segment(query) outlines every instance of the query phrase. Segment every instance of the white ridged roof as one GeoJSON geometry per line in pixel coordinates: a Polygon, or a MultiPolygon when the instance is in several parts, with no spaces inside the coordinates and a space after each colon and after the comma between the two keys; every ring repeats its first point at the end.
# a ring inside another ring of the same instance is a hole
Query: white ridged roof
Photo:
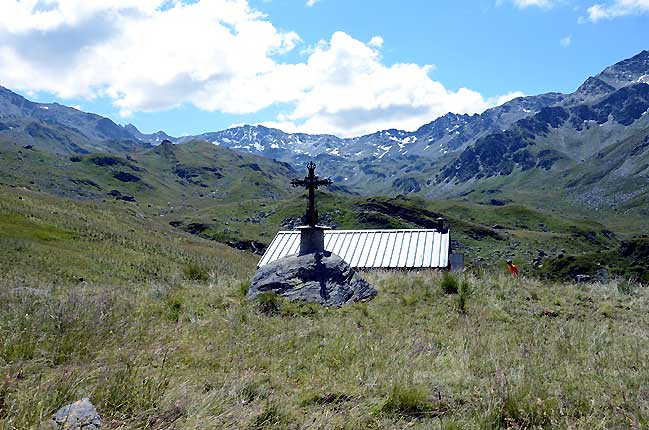
{"type": "MultiPolygon", "coordinates": [[[[411,229],[407,230],[331,230],[325,231],[325,249],[341,257],[354,268],[447,268],[450,243],[450,230],[440,231],[430,229],[411,229]]],[[[258,267],[268,264],[280,258],[298,253],[300,241],[300,231],[279,231],[260,260],[258,267]]]]}

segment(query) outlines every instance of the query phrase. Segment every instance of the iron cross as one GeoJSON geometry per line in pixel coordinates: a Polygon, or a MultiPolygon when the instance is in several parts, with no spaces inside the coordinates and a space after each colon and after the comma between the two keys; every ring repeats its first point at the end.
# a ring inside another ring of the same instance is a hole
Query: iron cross
{"type": "Polygon", "coordinates": [[[304,218],[305,223],[310,226],[316,226],[319,220],[317,211],[315,207],[315,191],[320,186],[327,186],[332,184],[331,179],[321,179],[315,175],[315,171],[316,165],[312,161],[307,164],[308,174],[303,180],[292,180],[291,183],[293,186],[304,187],[309,190],[307,206],[307,211],[304,218]]]}

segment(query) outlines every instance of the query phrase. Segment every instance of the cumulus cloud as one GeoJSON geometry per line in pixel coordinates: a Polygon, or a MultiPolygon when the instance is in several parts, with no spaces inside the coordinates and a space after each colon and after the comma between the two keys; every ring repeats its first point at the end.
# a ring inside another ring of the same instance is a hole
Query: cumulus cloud
{"type": "Polygon", "coordinates": [[[571,45],[572,41],[572,39],[571,34],[560,39],[559,44],[563,47],[567,47],[571,45]]]}
{"type": "Polygon", "coordinates": [[[308,7],[312,7],[320,0],[307,0],[306,2],[306,6],[308,7]]]}
{"type": "Polygon", "coordinates": [[[264,125],[295,131],[323,133],[332,133],[343,136],[353,136],[388,128],[412,130],[433,119],[449,112],[464,113],[477,113],[523,94],[517,92],[494,98],[486,99],[478,92],[465,88],[454,91],[447,89],[441,83],[430,79],[431,65],[399,64],[388,66],[381,63],[378,51],[342,32],[336,32],[328,44],[321,45],[313,52],[304,66],[310,79],[300,93],[291,112],[279,116],[276,121],[265,122],[264,125]]]}
{"type": "Polygon", "coordinates": [[[3,12],[0,20],[0,81],[11,88],[52,92],[63,98],[110,96],[125,114],[138,110],[161,110],[188,102],[232,112],[252,112],[265,106],[252,101],[217,106],[212,96],[233,81],[252,78],[277,68],[273,56],[292,50],[300,40],[296,33],[279,31],[259,13],[249,8],[247,2],[239,0],[204,0],[189,4],[164,0],[104,0],[100,2],[81,0],[29,0],[23,1],[1,0],[3,12]]]}
{"type": "Polygon", "coordinates": [[[265,124],[287,130],[322,133],[332,133],[343,136],[354,136],[387,128],[414,130],[423,124],[449,112],[466,113],[476,113],[520,95],[516,93],[487,100],[478,92],[465,88],[453,92],[429,77],[432,65],[402,64],[387,66],[380,62],[378,51],[340,31],[332,36],[330,43],[318,47],[305,64],[310,81],[296,100],[293,111],[265,124]]]}
{"type": "Polygon", "coordinates": [[[98,2],[83,0],[0,0],[3,12],[0,18],[0,84],[17,90],[51,92],[62,98],[110,97],[124,115],[139,111],[158,111],[189,103],[203,110],[237,114],[251,114],[273,105],[280,106],[286,111],[267,123],[289,131],[319,132],[350,136],[388,128],[413,129],[447,112],[466,113],[479,112],[519,95],[514,93],[488,99],[467,87],[452,91],[430,77],[433,66],[404,63],[389,65],[383,63],[379,52],[384,40],[377,35],[366,44],[340,31],[306,51],[304,62],[282,63],[282,55],[295,49],[302,42],[295,32],[278,30],[264,15],[250,8],[246,0],[198,0],[191,3],[166,0],[105,0],[98,2]]]}
{"type": "Polygon", "coordinates": [[[587,9],[588,19],[593,22],[597,22],[603,19],[612,19],[618,17],[630,15],[635,15],[649,13],[649,0],[615,0],[614,2],[607,4],[595,4],[587,9]]]}
{"type": "Polygon", "coordinates": [[[381,36],[375,36],[371,38],[371,39],[368,43],[369,46],[373,47],[380,48],[383,46],[384,40],[381,36]]]}

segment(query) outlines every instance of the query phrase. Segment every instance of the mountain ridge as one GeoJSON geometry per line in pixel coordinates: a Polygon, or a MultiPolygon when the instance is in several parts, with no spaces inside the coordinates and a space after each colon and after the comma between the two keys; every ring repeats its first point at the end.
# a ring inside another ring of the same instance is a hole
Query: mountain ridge
{"type": "MultiPolygon", "coordinates": [[[[525,187],[535,187],[537,183],[549,182],[567,193],[590,192],[574,185],[588,183],[607,189],[610,195],[625,194],[610,183],[595,184],[585,179],[599,170],[599,152],[618,160],[625,155],[613,152],[616,144],[636,136],[636,141],[642,141],[649,126],[649,71],[649,51],[645,50],[606,68],[596,75],[587,78],[573,93],[567,94],[553,92],[516,98],[501,105],[473,115],[448,113],[412,131],[390,129],[352,138],[342,138],[328,134],[289,133],[260,125],[247,125],[191,136],[173,137],[162,131],[150,134],[141,133],[133,124],[121,126],[106,118],[57,104],[36,103],[0,87],[0,136],[26,146],[33,146],[60,156],[101,152],[123,154],[142,151],[166,141],[182,144],[197,140],[204,140],[221,147],[286,163],[294,168],[300,168],[309,160],[316,160],[321,174],[329,176],[349,190],[364,194],[420,194],[431,197],[473,196],[476,192],[495,187],[504,193],[510,185],[495,183],[506,177],[510,183],[519,183],[518,176],[527,178],[525,187]]],[[[644,149],[634,150],[621,143],[619,151],[629,151],[626,169],[642,179],[646,173],[642,167],[648,155],[644,149]]],[[[598,175],[603,182],[612,181],[611,175],[598,175]]]]}

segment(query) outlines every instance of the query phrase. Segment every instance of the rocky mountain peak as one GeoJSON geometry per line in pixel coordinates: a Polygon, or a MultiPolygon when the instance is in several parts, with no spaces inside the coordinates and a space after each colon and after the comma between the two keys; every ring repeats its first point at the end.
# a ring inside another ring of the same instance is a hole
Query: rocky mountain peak
{"type": "Polygon", "coordinates": [[[634,83],[649,82],[649,50],[645,50],[632,57],[621,61],[613,65],[608,67],[598,75],[596,77],[617,89],[634,83]]]}
{"type": "Polygon", "coordinates": [[[572,94],[573,103],[581,103],[596,99],[611,93],[617,89],[598,77],[591,76],[578,88],[576,92],[572,94]]]}

